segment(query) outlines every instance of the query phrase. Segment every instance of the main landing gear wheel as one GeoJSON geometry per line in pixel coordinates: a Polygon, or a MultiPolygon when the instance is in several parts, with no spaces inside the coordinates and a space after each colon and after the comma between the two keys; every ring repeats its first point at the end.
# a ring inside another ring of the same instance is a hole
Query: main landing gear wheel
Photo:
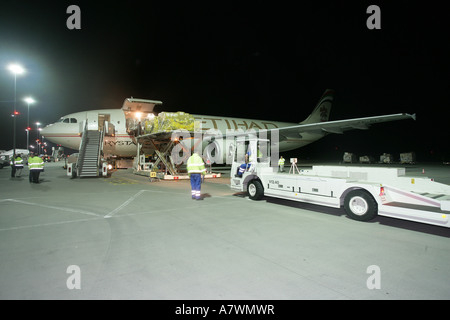
{"type": "Polygon", "coordinates": [[[254,181],[249,182],[247,188],[247,192],[249,196],[250,199],[255,200],[259,200],[263,197],[264,193],[264,190],[262,185],[260,181],[256,180],[252,180],[254,181]]]}
{"type": "Polygon", "coordinates": [[[365,191],[361,190],[353,190],[347,194],[344,200],[344,208],[346,212],[349,217],[355,220],[362,221],[369,221],[373,219],[377,216],[377,203],[369,193],[365,191]]]}

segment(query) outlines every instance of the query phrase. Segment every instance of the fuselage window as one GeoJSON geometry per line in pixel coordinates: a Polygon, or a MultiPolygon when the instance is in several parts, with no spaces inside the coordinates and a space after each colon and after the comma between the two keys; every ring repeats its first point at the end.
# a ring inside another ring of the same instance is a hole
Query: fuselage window
{"type": "Polygon", "coordinates": [[[70,123],[70,119],[69,118],[65,118],[63,121],[63,123],[70,123]]]}

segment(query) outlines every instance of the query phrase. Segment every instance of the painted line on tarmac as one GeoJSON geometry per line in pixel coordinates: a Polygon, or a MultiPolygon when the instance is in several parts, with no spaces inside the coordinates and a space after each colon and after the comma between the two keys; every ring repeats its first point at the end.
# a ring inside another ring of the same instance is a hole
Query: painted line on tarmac
{"type": "Polygon", "coordinates": [[[63,211],[78,213],[97,217],[101,217],[102,215],[86,211],[69,208],[59,207],[46,205],[38,203],[34,203],[20,200],[12,199],[5,199],[5,201],[9,201],[28,205],[41,207],[45,208],[58,210],[63,211]]]}
{"type": "MultiPolygon", "coordinates": [[[[184,193],[178,192],[180,193],[165,191],[145,190],[140,190],[139,192],[132,196],[124,202],[119,206],[104,216],[104,218],[110,218],[119,211],[128,205],[135,200],[139,196],[143,193],[145,192],[160,193],[166,193],[174,195],[174,194],[181,195],[186,195],[185,191],[184,193]]],[[[214,198],[231,199],[233,198],[229,196],[214,196],[214,198]]],[[[178,210],[176,209],[163,209],[159,211],[165,211],[178,210]]],[[[149,211],[147,212],[140,212],[142,213],[159,212],[157,211],[149,211]]],[[[211,205],[216,205],[214,204],[208,204],[208,206],[211,205]]],[[[195,206],[196,209],[200,206],[195,206]]],[[[128,214],[126,215],[121,215],[124,216],[128,216],[128,214]]]]}
{"type": "MultiPolygon", "coordinates": [[[[63,210],[71,212],[87,214],[96,217],[90,218],[46,223],[25,226],[21,226],[5,228],[0,228],[0,232],[3,231],[9,231],[43,227],[60,225],[73,223],[93,221],[100,221],[105,219],[103,218],[118,218],[155,213],[171,212],[172,211],[194,209],[198,209],[216,206],[226,204],[226,202],[210,203],[200,205],[193,205],[185,206],[182,208],[169,208],[131,213],[115,216],[110,215],[116,213],[137,198],[141,194],[146,191],[150,192],[161,193],[167,193],[163,191],[140,190],[140,191],[123,203],[109,214],[107,215],[108,217],[92,213],[68,208],[64,208],[49,206],[23,201],[12,199],[4,199],[0,200],[0,202],[6,202],[8,201],[30,205],[40,206],[42,207],[54,209],[63,210]]],[[[220,198],[233,199],[233,197],[213,197],[216,198],[220,198]]],[[[184,193],[178,193],[181,194],[186,194],[184,193]]]]}
{"type": "Polygon", "coordinates": [[[119,206],[110,212],[106,215],[105,214],[104,218],[110,218],[116,213],[133,201],[146,190],[140,190],[140,191],[131,197],[119,206]]]}
{"type": "Polygon", "coordinates": [[[98,217],[96,218],[88,218],[75,220],[63,221],[48,223],[31,225],[25,226],[21,226],[5,228],[0,229],[0,233],[2,231],[10,231],[24,229],[34,228],[50,226],[60,225],[79,222],[84,222],[98,220],[103,220],[103,217],[98,217]]]}

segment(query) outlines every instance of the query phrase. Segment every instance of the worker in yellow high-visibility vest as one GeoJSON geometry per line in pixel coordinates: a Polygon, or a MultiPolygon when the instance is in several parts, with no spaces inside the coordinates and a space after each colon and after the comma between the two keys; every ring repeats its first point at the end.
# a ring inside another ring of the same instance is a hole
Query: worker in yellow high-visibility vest
{"type": "Polygon", "coordinates": [[[43,159],[34,154],[34,152],[30,152],[30,155],[28,159],[28,164],[30,173],[29,174],[29,182],[32,183],[39,183],[39,177],[40,173],[44,170],[44,163],[43,159]]]}
{"type": "Polygon", "coordinates": [[[206,175],[206,170],[204,162],[202,158],[197,154],[199,153],[195,153],[191,156],[190,156],[187,162],[187,168],[190,179],[191,185],[191,191],[192,199],[197,200],[203,200],[201,197],[201,189],[202,175],[206,175]]]}
{"type": "Polygon", "coordinates": [[[280,172],[284,172],[285,158],[284,160],[283,156],[280,156],[280,158],[278,162],[278,164],[280,172]]]}
{"type": "Polygon", "coordinates": [[[22,176],[21,175],[21,174],[23,167],[23,159],[22,159],[20,154],[18,154],[15,158],[12,155],[12,160],[10,161],[10,165],[12,170],[11,173],[11,177],[13,178],[22,176]]]}
{"type": "Polygon", "coordinates": [[[24,168],[23,161],[23,160],[20,154],[16,157],[15,161],[16,171],[16,175],[17,177],[21,177],[23,166],[24,168]]]}

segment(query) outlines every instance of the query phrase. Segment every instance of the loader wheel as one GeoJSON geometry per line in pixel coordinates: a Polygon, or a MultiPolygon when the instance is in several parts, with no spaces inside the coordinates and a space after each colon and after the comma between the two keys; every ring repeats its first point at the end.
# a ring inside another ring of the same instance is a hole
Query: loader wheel
{"type": "Polygon", "coordinates": [[[344,200],[344,208],[348,216],[352,219],[360,221],[369,221],[375,218],[378,210],[376,201],[373,198],[368,192],[361,190],[353,190],[347,194],[344,200]]]}
{"type": "Polygon", "coordinates": [[[260,181],[256,180],[253,180],[249,182],[247,188],[247,192],[249,196],[250,199],[255,200],[260,200],[264,194],[264,190],[262,185],[260,181]]]}

